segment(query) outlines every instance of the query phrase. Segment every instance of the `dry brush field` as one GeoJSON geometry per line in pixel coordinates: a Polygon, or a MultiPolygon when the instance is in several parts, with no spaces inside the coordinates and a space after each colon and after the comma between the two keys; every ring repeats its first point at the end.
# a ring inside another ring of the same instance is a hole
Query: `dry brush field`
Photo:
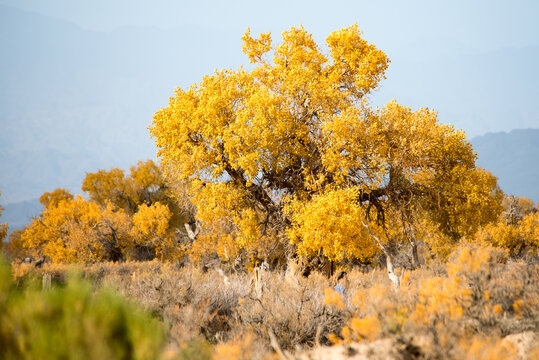
{"type": "MultiPolygon", "coordinates": [[[[150,314],[150,318],[157,319],[163,335],[154,341],[158,344],[152,356],[169,359],[270,359],[274,358],[301,359],[349,358],[434,359],[477,359],[536,358],[539,353],[538,332],[539,267],[533,256],[529,261],[509,259],[505,252],[491,247],[466,245],[457,249],[446,263],[433,261],[419,269],[397,271],[402,286],[395,290],[384,269],[351,268],[338,270],[341,274],[330,278],[315,271],[304,277],[298,264],[290,262],[286,270],[275,271],[259,268],[249,271],[233,271],[224,267],[203,268],[188,264],[180,265],[155,261],[146,262],[102,263],[77,267],[83,281],[89,283],[94,294],[111,289],[150,314]]],[[[75,269],[69,265],[45,264],[43,268],[36,268],[31,264],[13,265],[13,277],[16,286],[45,293],[70,286],[75,269]],[[52,279],[49,290],[41,290],[43,275],[52,279]]],[[[19,335],[26,336],[23,330],[19,335]]]]}

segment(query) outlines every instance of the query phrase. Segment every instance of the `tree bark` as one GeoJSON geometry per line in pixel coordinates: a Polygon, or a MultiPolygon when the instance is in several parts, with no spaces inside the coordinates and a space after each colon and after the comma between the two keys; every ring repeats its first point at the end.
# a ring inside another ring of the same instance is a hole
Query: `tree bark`
{"type": "Polygon", "coordinates": [[[419,259],[417,245],[417,244],[414,238],[410,239],[411,252],[412,258],[412,265],[413,269],[415,269],[419,268],[420,264],[419,263],[419,259]]]}
{"type": "Polygon", "coordinates": [[[386,264],[389,278],[392,282],[396,291],[400,285],[400,281],[398,277],[394,271],[393,258],[389,250],[384,246],[379,238],[373,233],[368,225],[361,219],[360,220],[362,224],[368,231],[371,236],[375,241],[386,257],[386,264]]]}
{"type": "Polygon", "coordinates": [[[200,231],[200,227],[199,227],[198,223],[195,222],[194,225],[194,231],[189,224],[190,223],[185,223],[184,226],[187,232],[188,237],[192,243],[195,241],[200,231]]]}

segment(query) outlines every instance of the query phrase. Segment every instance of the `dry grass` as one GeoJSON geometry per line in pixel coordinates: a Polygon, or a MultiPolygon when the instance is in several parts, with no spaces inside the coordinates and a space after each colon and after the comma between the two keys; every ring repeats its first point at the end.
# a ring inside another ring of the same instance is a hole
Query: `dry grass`
{"type": "MultiPolygon", "coordinates": [[[[474,358],[472,354],[497,348],[501,354],[513,351],[501,340],[508,335],[526,332],[538,333],[539,325],[539,264],[508,260],[504,254],[494,249],[463,247],[446,264],[434,262],[415,271],[400,271],[401,287],[396,293],[384,270],[350,271],[341,282],[345,289],[344,296],[333,292],[334,282],[314,271],[308,278],[279,272],[261,271],[261,297],[257,290],[252,272],[223,273],[220,269],[203,270],[189,265],[181,267],[168,263],[150,262],[104,263],[82,267],[84,277],[93,280],[97,287],[108,284],[130,299],[148,309],[167,324],[169,329],[169,350],[177,358],[193,339],[211,344],[219,358],[253,358],[269,358],[275,356],[269,333],[274,334],[277,342],[285,352],[301,354],[303,350],[338,342],[377,341],[389,339],[405,351],[408,358],[474,358]]],[[[14,269],[20,284],[35,274],[51,273],[54,283],[61,283],[70,266],[46,264],[42,269],[30,269],[20,265],[14,269]]]]}

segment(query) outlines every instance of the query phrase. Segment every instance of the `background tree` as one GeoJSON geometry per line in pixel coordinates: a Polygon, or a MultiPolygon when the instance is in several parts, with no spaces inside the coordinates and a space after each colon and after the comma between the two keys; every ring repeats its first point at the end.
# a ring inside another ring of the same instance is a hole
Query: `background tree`
{"type": "MultiPolygon", "coordinates": [[[[0,249],[2,248],[3,240],[6,236],[7,234],[8,224],[6,223],[0,223],[0,249]]],[[[0,204],[0,218],[4,209],[0,204]]],[[[0,192],[0,199],[1,197],[1,190],[0,192]]]]}
{"type": "MultiPolygon", "coordinates": [[[[150,131],[156,142],[162,162],[193,186],[193,200],[201,222],[217,238],[241,251],[274,231],[288,234],[301,252],[322,252],[330,258],[354,257],[367,258],[373,255],[372,243],[385,252],[389,261],[391,255],[384,244],[391,239],[386,235],[390,213],[399,214],[403,229],[409,228],[415,215],[421,213],[449,238],[456,239],[491,219],[501,198],[493,176],[475,168],[475,155],[463,132],[438,122],[435,113],[427,109],[413,111],[392,101],[385,108],[374,110],[368,106],[367,97],[384,77],[389,61],[385,54],[363,39],[355,25],[332,33],[326,40],[330,52],[326,56],[303,28],[293,28],[283,33],[282,43],[273,48],[269,32],[253,39],[248,29],[243,38],[243,50],[255,67],[249,71],[244,69],[219,71],[186,90],[177,89],[167,107],[156,112],[150,131]],[[485,201],[492,204],[492,210],[477,219],[472,216],[485,201]],[[474,219],[471,227],[462,219],[474,219]],[[323,211],[317,211],[316,204],[325,206],[323,211]],[[340,221],[345,213],[349,222],[340,221]]],[[[407,230],[408,238],[414,233],[407,230]]]]}
{"type": "Polygon", "coordinates": [[[169,182],[164,176],[159,166],[150,160],[131,167],[129,176],[125,176],[123,170],[116,168],[88,173],[83,183],[83,190],[88,191],[91,200],[75,197],[65,189],[58,189],[43,194],[40,199],[44,207],[43,213],[21,232],[16,234],[12,242],[12,252],[14,256],[28,255],[34,259],[46,257],[55,262],[83,262],[118,261],[127,259],[146,260],[158,257],[163,260],[178,260],[183,256],[187,242],[183,225],[188,219],[191,210],[181,208],[189,202],[185,196],[180,203],[182,188],[185,193],[185,186],[176,181],[169,182]]]}
{"type": "Polygon", "coordinates": [[[41,196],[39,200],[42,205],[46,208],[58,206],[59,203],[63,200],[73,200],[74,196],[66,189],[58,188],[51,192],[46,192],[41,196]]]}
{"type": "MultiPolygon", "coordinates": [[[[76,262],[83,263],[105,261],[117,261],[125,259],[148,260],[157,256],[162,260],[176,260],[180,258],[183,250],[169,224],[172,214],[166,205],[157,202],[149,206],[143,203],[132,217],[124,210],[115,206],[112,202],[106,202],[106,206],[101,206],[95,202],[84,200],[81,196],[71,199],[67,198],[60,201],[53,206],[51,201],[41,215],[33,220],[32,224],[15,236],[12,241],[12,254],[28,254],[35,259],[40,258],[47,258],[56,263],[65,262],[69,263],[76,262]]],[[[45,193],[44,198],[50,197],[45,193]]]]}
{"type": "Polygon", "coordinates": [[[104,245],[99,235],[99,228],[101,224],[102,213],[98,204],[84,200],[80,195],[72,200],[68,199],[60,201],[56,206],[50,206],[45,208],[41,216],[35,219],[20,236],[26,250],[35,258],[48,257],[55,263],[64,262],[96,262],[106,259],[106,255],[104,245]]]}
{"type": "Polygon", "coordinates": [[[480,242],[504,248],[508,250],[510,254],[517,256],[521,255],[527,251],[531,251],[532,254],[536,254],[539,247],[539,212],[533,201],[527,198],[521,198],[514,196],[506,196],[503,201],[504,209],[503,213],[498,217],[497,221],[485,226],[475,235],[475,239],[480,242]]]}
{"type": "MultiPolygon", "coordinates": [[[[160,167],[151,160],[148,160],[144,162],[140,160],[136,166],[131,166],[129,176],[125,175],[124,170],[113,168],[109,170],[100,170],[94,173],[87,173],[82,185],[82,190],[87,192],[92,200],[104,207],[110,202],[118,208],[123,209],[128,215],[132,215],[136,213],[140,205],[145,204],[149,206],[157,202],[167,205],[172,212],[171,226],[178,227],[182,227],[187,220],[186,215],[176,200],[167,180],[164,175],[160,167]]],[[[179,190],[180,184],[175,184],[175,190],[179,190]]]]}

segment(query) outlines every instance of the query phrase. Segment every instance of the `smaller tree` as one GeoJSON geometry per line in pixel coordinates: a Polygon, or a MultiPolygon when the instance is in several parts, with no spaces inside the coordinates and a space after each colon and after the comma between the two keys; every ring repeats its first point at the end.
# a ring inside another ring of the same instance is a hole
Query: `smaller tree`
{"type": "Polygon", "coordinates": [[[129,175],[125,176],[124,171],[117,168],[87,174],[81,189],[88,192],[91,200],[85,200],[79,196],[75,197],[65,189],[58,189],[43,194],[39,200],[44,206],[43,212],[13,241],[14,253],[20,254],[24,253],[34,258],[48,257],[54,262],[80,262],[117,261],[125,259],[149,260],[158,257],[164,260],[172,260],[182,258],[184,251],[181,240],[188,237],[183,233],[183,226],[191,212],[190,208],[182,209],[188,202],[184,184],[180,182],[168,182],[159,166],[150,160],[131,167],[129,175]],[[180,190],[186,194],[181,195],[180,190]]]}
{"type": "Polygon", "coordinates": [[[117,168],[113,168],[109,170],[100,170],[94,173],[87,173],[82,185],[82,190],[88,192],[91,199],[102,206],[106,206],[109,202],[122,209],[131,215],[137,212],[140,205],[145,204],[149,206],[156,202],[166,203],[168,206],[172,202],[167,192],[167,187],[166,180],[160,167],[151,160],[145,162],[139,161],[136,166],[131,166],[129,176],[125,175],[124,170],[117,168]]]}
{"type": "Polygon", "coordinates": [[[527,198],[519,198],[515,196],[507,196],[503,202],[505,211],[498,217],[497,221],[485,226],[475,234],[475,238],[478,242],[505,248],[513,255],[518,256],[522,254],[526,249],[530,249],[535,254],[539,248],[539,211],[534,205],[533,201],[527,198]]]}
{"type": "Polygon", "coordinates": [[[94,173],[87,173],[82,185],[82,190],[88,193],[91,200],[102,206],[106,206],[108,201],[120,208],[131,214],[135,212],[138,205],[134,199],[132,186],[125,176],[124,171],[118,168],[113,168],[109,170],[100,170],[94,173]]]}
{"type": "MultiPolygon", "coordinates": [[[[6,237],[8,228],[8,224],[6,223],[0,223],[0,249],[2,248],[3,240],[6,237]]],[[[0,218],[4,209],[0,204],[0,218]]],[[[1,190],[0,192],[0,199],[1,197],[1,190]]]]}
{"type": "Polygon", "coordinates": [[[96,262],[106,259],[106,254],[104,246],[99,235],[99,231],[102,215],[100,207],[95,203],[84,200],[80,195],[72,200],[62,200],[55,206],[46,207],[42,215],[34,220],[21,235],[21,240],[25,249],[35,258],[48,257],[55,263],[66,262],[96,262]]]}

